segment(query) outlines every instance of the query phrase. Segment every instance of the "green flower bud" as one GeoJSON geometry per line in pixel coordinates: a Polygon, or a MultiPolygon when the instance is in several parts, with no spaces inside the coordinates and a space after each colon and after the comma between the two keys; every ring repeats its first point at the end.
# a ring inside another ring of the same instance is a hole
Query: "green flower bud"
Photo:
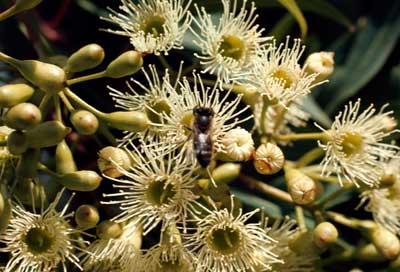
{"type": "Polygon", "coordinates": [[[28,148],[28,143],[27,138],[25,133],[21,131],[13,131],[7,138],[7,147],[10,153],[14,154],[15,155],[20,155],[25,152],[28,148]]]}
{"type": "Polygon", "coordinates": [[[313,232],[313,240],[316,246],[322,249],[336,242],[336,241],[338,237],[338,232],[335,226],[329,222],[322,222],[316,226],[313,232]]]}
{"type": "Polygon", "coordinates": [[[24,204],[24,205],[33,206],[34,203],[37,207],[37,205],[41,203],[42,203],[43,200],[46,200],[46,194],[45,189],[42,183],[38,182],[35,182],[33,179],[29,178],[25,178],[23,179],[19,179],[15,188],[14,193],[18,200],[24,204]]]}
{"type": "Polygon", "coordinates": [[[42,123],[34,128],[26,132],[29,147],[36,148],[43,148],[57,145],[59,143],[70,133],[71,129],[64,126],[61,122],[57,121],[48,121],[42,123]]]}
{"type": "Polygon", "coordinates": [[[125,150],[111,146],[107,146],[99,151],[99,157],[97,161],[98,167],[100,169],[101,173],[109,177],[113,178],[117,178],[123,175],[117,166],[117,165],[121,167],[126,170],[127,170],[132,166],[132,162],[131,158],[125,150]]]}
{"type": "Polygon", "coordinates": [[[97,208],[91,205],[81,205],[76,211],[75,216],[75,220],[78,226],[85,229],[89,229],[95,227],[98,223],[100,219],[100,217],[97,208]]]}
{"type": "Polygon", "coordinates": [[[225,163],[215,168],[212,172],[212,176],[216,183],[228,183],[234,181],[239,176],[241,169],[241,165],[237,163],[225,163]]]}
{"type": "Polygon", "coordinates": [[[70,149],[67,144],[63,139],[61,142],[57,144],[56,153],[55,151],[56,169],[57,173],[63,174],[70,173],[77,171],[77,167],[74,160],[73,155],[70,149]]]}
{"type": "Polygon", "coordinates": [[[5,200],[4,205],[3,211],[0,215],[0,234],[3,233],[3,232],[7,227],[11,218],[12,212],[12,203],[10,198],[9,198],[5,200]]]}
{"type": "Polygon", "coordinates": [[[81,48],[70,56],[64,69],[66,71],[74,73],[79,72],[90,69],[96,67],[101,64],[103,60],[105,55],[104,50],[100,45],[94,44],[90,44],[81,48]]]}
{"type": "Polygon", "coordinates": [[[115,222],[108,220],[104,220],[106,221],[102,221],[101,223],[97,225],[96,232],[97,236],[102,239],[107,239],[118,238],[122,233],[122,229],[121,225],[115,222]]]}
{"type": "Polygon", "coordinates": [[[118,111],[106,114],[102,118],[107,124],[109,126],[117,129],[135,132],[139,132],[143,131],[149,127],[149,121],[146,114],[141,112],[135,111],[118,111]]]}
{"type": "Polygon", "coordinates": [[[80,191],[86,192],[87,191],[92,191],[98,188],[102,179],[96,172],[87,170],[80,170],[82,171],[78,171],[71,173],[69,173],[62,175],[58,181],[69,190],[80,191]]]}
{"type": "Polygon", "coordinates": [[[235,85],[232,90],[233,92],[237,94],[242,95],[242,101],[246,104],[250,106],[254,106],[259,100],[260,96],[260,92],[254,87],[249,85],[235,85]]]}
{"type": "Polygon", "coordinates": [[[94,134],[97,130],[99,126],[99,122],[96,116],[90,112],[85,110],[77,110],[72,113],[70,117],[70,120],[73,125],[79,134],[84,135],[90,135],[94,134]]]}
{"type": "Polygon", "coordinates": [[[11,84],[5,85],[0,87],[0,107],[4,107],[8,108],[24,102],[30,99],[34,93],[34,89],[30,86],[26,84],[11,84]]]}
{"type": "Polygon", "coordinates": [[[355,253],[355,257],[359,260],[370,262],[383,262],[387,260],[378,252],[376,248],[373,244],[370,243],[359,247],[356,251],[355,253]]]}
{"type": "Polygon", "coordinates": [[[316,200],[318,193],[318,186],[315,181],[298,170],[294,169],[285,170],[285,178],[287,183],[288,191],[292,198],[295,203],[301,205],[306,205],[310,204],[316,200]]]}
{"type": "Polygon", "coordinates": [[[319,248],[317,248],[315,244],[313,242],[313,233],[310,231],[302,232],[298,231],[293,235],[289,238],[288,245],[290,249],[291,250],[298,254],[302,254],[305,252],[312,254],[318,254],[321,252],[319,248]]]}
{"type": "Polygon", "coordinates": [[[37,175],[37,164],[40,158],[40,150],[38,149],[29,149],[24,153],[23,153],[17,165],[16,170],[17,177],[18,179],[22,179],[35,178],[37,175]]]}
{"type": "Polygon", "coordinates": [[[12,107],[6,114],[4,120],[5,123],[8,127],[19,130],[23,130],[30,129],[36,126],[41,122],[42,118],[41,112],[39,108],[33,104],[29,103],[21,103],[12,107]]]}
{"type": "Polygon", "coordinates": [[[31,9],[35,7],[43,1],[41,0],[16,0],[15,5],[15,13],[20,12],[31,9]]]}
{"type": "Polygon", "coordinates": [[[373,229],[370,232],[371,241],[379,252],[387,259],[389,260],[393,260],[397,258],[399,256],[400,252],[400,244],[399,240],[395,234],[394,234],[382,227],[377,226],[373,229]]]}
{"type": "Polygon", "coordinates": [[[17,69],[23,76],[27,80],[38,87],[45,92],[52,94],[55,94],[59,92],[65,87],[66,83],[66,75],[63,69],[55,65],[34,60],[22,60],[12,59],[9,63],[17,69]]]}
{"type": "Polygon", "coordinates": [[[143,60],[142,56],[139,52],[131,50],[126,52],[122,54],[113,61],[110,63],[106,69],[106,76],[113,78],[119,78],[131,75],[135,73],[141,68],[143,64],[143,60]]]}

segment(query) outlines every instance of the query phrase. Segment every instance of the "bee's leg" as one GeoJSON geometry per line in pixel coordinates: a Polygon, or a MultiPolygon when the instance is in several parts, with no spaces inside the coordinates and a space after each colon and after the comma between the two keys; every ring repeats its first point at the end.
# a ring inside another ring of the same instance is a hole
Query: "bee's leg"
{"type": "Polygon", "coordinates": [[[212,176],[211,172],[209,168],[209,167],[208,165],[206,169],[212,184],[213,184],[214,187],[218,187],[215,181],[212,176]]]}

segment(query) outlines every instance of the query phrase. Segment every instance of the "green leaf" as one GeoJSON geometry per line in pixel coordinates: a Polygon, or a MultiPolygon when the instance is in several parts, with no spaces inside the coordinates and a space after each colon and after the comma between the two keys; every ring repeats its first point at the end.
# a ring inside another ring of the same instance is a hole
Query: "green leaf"
{"type": "Polygon", "coordinates": [[[278,2],[286,8],[294,17],[298,23],[301,31],[301,36],[303,40],[306,37],[308,28],[307,23],[304,17],[302,12],[297,4],[295,0],[278,0],[278,2]]]}
{"type": "Polygon", "coordinates": [[[331,119],[329,117],[322,109],[318,103],[317,105],[317,103],[312,95],[308,95],[302,99],[302,109],[306,110],[311,116],[311,118],[317,122],[325,127],[330,127],[332,123],[331,119]]]}
{"type": "Polygon", "coordinates": [[[331,113],[335,111],[339,105],[355,94],[371,80],[381,69],[393,50],[400,35],[400,17],[399,15],[400,1],[395,1],[389,13],[381,23],[367,19],[365,27],[357,35],[356,40],[347,57],[346,62],[343,67],[333,74],[324,92],[330,95],[329,103],[326,108],[327,113],[331,113]]]}
{"type": "Polygon", "coordinates": [[[77,3],[80,7],[88,12],[100,17],[105,17],[109,14],[108,13],[105,9],[100,8],[93,3],[96,1],[82,0],[77,0],[77,3]]]}
{"type": "Polygon", "coordinates": [[[281,209],[278,205],[259,197],[242,191],[240,190],[231,188],[231,192],[244,204],[253,208],[262,208],[265,212],[265,213],[271,217],[277,218],[281,218],[282,217],[282,213],[281,209]]]}

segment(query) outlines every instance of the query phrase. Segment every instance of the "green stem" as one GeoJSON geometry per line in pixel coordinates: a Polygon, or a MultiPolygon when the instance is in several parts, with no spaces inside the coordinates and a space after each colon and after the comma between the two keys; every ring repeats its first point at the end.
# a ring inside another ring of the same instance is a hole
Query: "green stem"
{"type": "Polygon", "coordinates": [[[39,162],[37,165],[37,169],[46,173],[50,175],[51,176],[58,178],[62,177],[61,176],[61,175],[55,172],[50,169],[45,165],[44,164],[39,162]]]}
{"type": "Polygon", "coordinates": [[[266,135],[267,131],[266,130],[265,123],[266,115],[269,105],[269,104],[264,101],[263,100],[263,104],[261,112],[260,123],[260,127],[261,133],[262,135],[266,135]]]}
{"type": "Polygon", "coordinates": [[[324,150],[322,148],[318,147],[311,150],[306,153],[297,161],[296,166],[298,168],[303,167],[309,164],[320,157],[324,154],[324,150]]]}
{"type": "Polygon", "coordinates": [[[54,104],[55,108],[56,120],[62,122],[62,115],[60,103],[59,97],[56,95],[53,96],[54,104]]]}
{"type": "Polygon", "coordinates": [[[69,111],[71,112],[74,111],[74,108],[68,99],[63,92],[61,92],[58,94],[61,99],[68,110],[69,111]]]}
{"type": "Polygon", "coordinates": [[[104,77],[106,77],[106,71],[103,71],[96,73],[88,75],[87,75],[80,77],[67,80],[67,85],[69,85],[69,86],[74,84],[79,83],[86,81],[92,80],[104,77]]]}
{"type": "Polygon", "coordinates": [[[339,179],[337,177],[331,176],[323,176],[319,173],[307,172],[309,171],[304,171],[301,169],[299,169],[300,171],[311,178],[316,180],[323,181],[330,183],[341,184],[339,179]]]}
{"type": "Polygon", "coordinates": [[[306,232],[307,230],[306,224],[305,221],[304,213],[303,208],[299,206],[295,206],[295,210],[297,222],[300,230],[302,232],[306,232]]]}
{"type": "Polygon", "coordinates": [[[0,60],[11,65],[15,64],[15,63],[17,60],[1,52],[0,53],[0,60]]]}
{"type": "Polygon", "coordinates": [[[293,203],[293,201],[290,195],[290,194],[275,187],[269,185],[252,177],[241,174],[239,178],[242,182],[244,184],[250,189],[258,190],[264,193],[282,201],[289,203],[293,203]]]}
{"type": "Polygon", "coordinates": [[[320,132],[318,133],[303,133],[293,134],[279,135],[275,135],[274,138],[279,141],[287,141],[306,140],[321,140],[326,139],[326,135],[324,132],[320,132]]]}
{"type": "Polygon", "coordinates": [[[16,6],[14,5],[12,6],[6,10],[0,13],[0,21],[3,21],[12,16],[15,14],[15,8],[16,6]]]}
{"type": "Polygon", "coordinates": [[[64,94],[81,107],[91,112],[98,117],[101,118],[105,117],[106,114],[100,111],[88,104],[71,91],[68,87],[66,87],[63,92],[64,92],[64,94]]]}
{"type": "Polygon", "coordinates": [[[189,66],[184,69],[183,68],[182,75],[183,76],[184,76],[191,72],[197,68],[201,68],[201,67],[200,63],[193,63],[193,64],[189,66]]]}
{"type": "Polygon", "coordinates": [[[162,65],[169,70],[170,73],[175,73],[172,67],[171,67],[166,59],[163,54],[159,54],[161,55],[158,55],[158,57],[162,65]]]}
{"type": "Polygon", "coordinates": [[[47,111],[48,101],[50,100],[51,96],[50,94],[45,94],[42,99],[40,103],[39,108],[41,112],[42,116],[46,116],[47,111]]]}
{"type": "Polygon", "coordinates": [[[338,223],[345,226],[358,230],[367,230],[371,229],[372,226],[370,222],[365,220],[358,220],[360,219],[346,217],[345,215],[335,212],[331,211],[327,211],[326,214],[329,218],[338,223]]]}

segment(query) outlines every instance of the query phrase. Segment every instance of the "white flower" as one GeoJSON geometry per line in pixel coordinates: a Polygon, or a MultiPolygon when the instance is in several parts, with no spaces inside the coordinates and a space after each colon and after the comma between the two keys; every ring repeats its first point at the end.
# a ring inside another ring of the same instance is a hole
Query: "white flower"
{"type": "Polygon", "coordinates": [[[85,249],[86,252],[82,261],[82,266],[85,271],[98,272],[102,272],[106,271],[111,272],[127,272],[132,271],[132,266],[138,266],[139,260],[140,259],[141,233],[140,228],[138,229],[136,222],[131,222],[124,226],[122,234],[118,238],[104,239],[99,239],[93,242],[90,246],[85,249]]]}
{"type": "Polygon", "coordinates": [[[394,158],[389,161],[385,161],[384,170],[382,173],[381,183],[382,179],[386,179],[393,184],[388,187],[376,188],[362,192],[360,196],[361,197],[360,206],[366,203],[365,210],[372,213],[374,221],[386,229],[396,234],[400,234],[400,194],[399,196],[400,188],[400,158],[394,158]]]}
{"type": "Polygon", "coordinates": [[[103,19],[119,26],[123,30],[117,30],[107,29],[106,31],[119,35],[128,36],[132,45],[141,53],[152,53],[159,55],[162,51],[166,55],[170,49],[180,49],[184,34],[190,24],[191,16],[188,10],[190,4],[190,0],[184,5],[185,0],[141,0],[137,5],[130,0],[121,0],[122,5],[120,7],[121,13],[112,10],[108,17],[103,19]]]}
{"type": "Polygon", "coordinates": [[[181,224],[185,230],[188,210],[197,197],[192,191],[195,184],[193,161],[182,152],[172,152],[165,155],[164,148],[158,150],[144,145],[140,152],[136,147],[132,146],[134,150],[132,155],[133,165],[129,170],[125,170],[121,167],[116,165],[125,176],[118,179],[114,178],[110,178],[115,182],[113,186],[119,189],[118,193],[105,194],[107,196],[115,199],[103,203],[108,204],[119,204],[122,212],[112,220],[119,222],[123,222],[136,217],[138,224],[142,224],[145,235],[159,223],[162,222],[162,230],[172,224],[181,224]]]}
{"type": "Polygon", "coordinates": [[[278,242],[274,245],[272,249],[283,261],[282,263],[276,263],[272,264],[272,271],[281,272],[283,271],[288,272],[310,272],[315,271],[315,266],[316,256],[309,252],[305,252],[302,254],[298,254],[289,248],[289,239],[299,230],[295,228],[296,222],[286,217],[284,220],[276,220],[270,229],[265,227],[268,235],[273,239],[278,242]]]}
{"type": "Polygon", "coordinates": [[[163,126],[158,129],[165,132],[165,140],[169,142],[176,147],[181,147],[189,152],[189,154],[193,154],[193,135],[192,131],[194,120],[193,109],[199,106],[212,109],[214,115],[211,119],[211,127],[209,132],[214,146],[213,152],[224,152],[225,148],[221,141],[223,136],[229,131],[241,123],[248,120],[253,116],[248,116],[241,119],[237,118],[246,111],[247,107],[238,110],[238,105],[242,96],[237,96],[231,100],[228,100],[231,92],[227,92],[221,97],[221,91],[218,87],[217,82],[212,89],[203,85],[200,75],[194,74],[194,80],[193,87],[186,78],[179,82],[179,86],[175,92],[171,94],[170,100],[174,102],[171,105],[171,110],[168,115],[164,114],[164,118],[166,122],[163,126]]]}
{"type": "Polygon", "coordinates": [[[300,66],[299,60],[304,51],[305,47],[301,45],[301,39],[295,39],[292,48],[289,48],[289,36],[285,43],[281,43],[277,48],[275,39],[272,44],[266,49],[260,50],[259,56],[257,61],[255,61],[250,73],[246,73],[237,78],[244,84],[250,84],[259,90],[260,94],[271,104],[275,104],[279,103],[284,106],[288,106],[294,100],[302,97],[309,93],[312,88],[325,82],[313,83],[318,74],[314,73],[309,74],[305,72],[305,68],[300,66]]]}
{"type": "Polygon", "coordinates": [[[223,13],[217,26],[212,20],[211,15],[207,13],[203,6],[200,10],[196,5],[198,17],[194,19],[198,29],[193,29],[192,31],[198,40],[194,42],[201,48],[201,54],[195,54],[200,60],[205,67],[204,71],[217,75],[218,79],[223,83],[228,83],[232,75],[251,67],[257,55],[257,52],[269,38],[260,36],[263,30],[258,30],[258,25],[254,24],[257,17],[254,13],[256,8],[252,2],[250,10],[246,10],[246,6],[247,0],[243,1],[242,7],[238,10],[237,0],[222,0],[223,8],[223,13]]]}
{"type": "Polygon", "coordinates": [[[128,88],[130,92],[122,92],[110,87],[107,87],[111,90],[110,94],[116,102],[116,107],[129,111],[136,111],[145,112],[152,123],[146,131],[140,133],[130,132],[125,132],[126,135],[120,141],[123,146],[128,145],[130,141],[141,136],[147,140],[153,139],[159,135],[160,131],[158,127],[164,123],[162,113],[168,114],[171,109],[171,103],[169,96],[176,86],[173,86],[170,81],[168,70],[165,70],[164,76],[160,78],[154,65],[149,65],[149,72],[142,68],[142,70],[147,82],[146,86],[137,80],[131,78],[131,81],[144,92],[141,94],[135,90],[133,86],[128,82],[126,82],[128,88]]]}
{"type": "Polygon", "coordinates": [[[56,211],[56,207],[60,200],[63,190],[57,196],[53,202],[44,211],[42,203],[41,213],[37,213],[28,211],[19,203],[14,203],[12,210],[12,216],[6,229],[0,236],[0,241],[4,247],[0,248],[0,252],[6,252],[10,254],[10,258],[5,269],[6,272],[23,272],[40,271],[47,272],[54,271],[60,264],[63,272],[67,271],[67,262],[69,261],[82,270],[79,264],[79,260],[74,251],[79,248],[76,242],[81,232],[73,228],[69,225],[68,218],[72,217],[72,213],[66,214],[71,198],[60,212],[56,211]]]}
{"type": "Polygon", "coordinates": [[[215,272],[248,271],[256,271],[255,267],[260,266],[266,269],[270,268],[272,263],[280,262],[277,256],[270,251],[275,241],[269,237],[259,223],[245,223],[249,218],[259,211],[258,209],[243,215],[241,208],[236,216],[233,211],[233,196],[231,205],[232,209],[230,212],[226,208],[222,210],[217,210],[214,203],[213,211],[203,207],[208,213],[204,218],[199,218],[196,223],[197,227],[196,233],[188,237],[186,246],[196,253],[197,258],[196,267],[196,272],[210,271],[215,272]]]}
{"type": "Polygon", "coordinates": [[[331,128],[328,131],[320,127],[327,135],[326,142],[319,142],[319,144],[326,152],[324,159],[321,163],[323,167],[322,174],[325,175],[336,174],[342,184],[342,177],[358,186],[360,182],[372,187],[378,183],[386,161],[396,156],[396,151],[400,149],[394,145],[382,143],[382,139],[396,131],[391,130],[387,130],[386,122],[382,122],[393,112],[383,112],[386,106],[382,107],[378,114],[372,104],[367,109],[360,113],[360,99],[355,103],[350,102],[345,109],[336,116],[331,128]]]}
{"type": "Polygon", "coordinates": [[[138,271],[147,272],[168,272],[172,271],[177,272],[192,272],[194,265],[194,256],[185,248],[182,245],[174,243],[173,244],[169,244],[160,243],[147,250],[143,258],[141,268],[143,269],[138,271]]]}

